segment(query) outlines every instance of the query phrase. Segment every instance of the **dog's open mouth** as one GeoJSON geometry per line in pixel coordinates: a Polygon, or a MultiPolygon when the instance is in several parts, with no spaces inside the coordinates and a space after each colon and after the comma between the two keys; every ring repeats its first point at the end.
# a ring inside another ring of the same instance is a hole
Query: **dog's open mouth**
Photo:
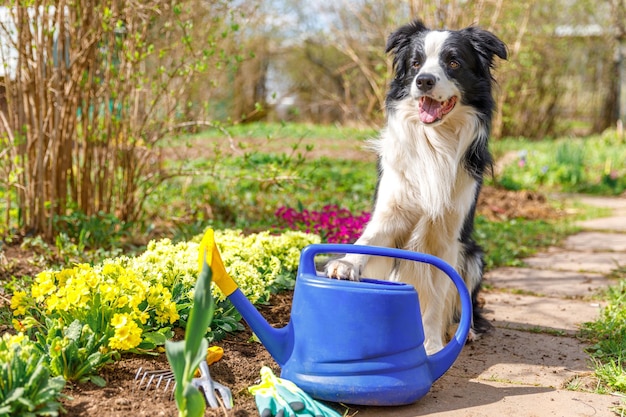
{"type": "Polygon", "coordinates": [[[440,120],[454,108],[458,98],[454,96],[445,101],[441,102],[429,97],[423,96],[419,98],[419,115],[422,122],[426,124],[430,124],[440,120]]]}

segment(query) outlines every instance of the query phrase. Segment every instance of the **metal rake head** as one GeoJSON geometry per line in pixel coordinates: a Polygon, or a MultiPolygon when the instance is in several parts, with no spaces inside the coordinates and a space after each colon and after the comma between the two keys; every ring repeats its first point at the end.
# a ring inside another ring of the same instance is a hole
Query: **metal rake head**
{"type": "MultiPolygon", "coordinates": [[[[232,393],[229,388],[212,380],[207,362],[203,361],[199,364],[200,373],[200,377],[192,379],[192,384],[198,388],[203,392],[207,402],[211,408],[219,408],[221,402],[226,409],[231,409],[233,405],[232,393]],[[216,397],[216,392],[220,395],[221,401],[216,397]]],[[[174,374],[171,370],[161,370],[145,371],[140,367],[137,372],[134,379],[136,388],[147,390],[154,387],[155,392],[163,392],[168,393],[172,399],[176,384],[174,374]]]]}
{"type": "Polygon", "coordinates": [[[149,390],[152,386],[157,393],[163,383],[162,392],[168,392],[168,389],[172,389],[169,393],[172,397],[175,387],[175,380],[173,372],[170,370],[162,370],[144,371],[141,366],[137,371],[134,379],[135,385],[133,388],[149,390]],[[152,385],[154,381],[154,386],[152,385]]]}

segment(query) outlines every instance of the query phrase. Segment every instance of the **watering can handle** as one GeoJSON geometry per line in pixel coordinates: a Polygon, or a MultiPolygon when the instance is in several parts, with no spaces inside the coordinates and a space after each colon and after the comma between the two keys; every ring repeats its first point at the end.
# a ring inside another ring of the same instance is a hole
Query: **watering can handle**
{"type": "Polygon", "coordinates": [[[394,248],[347,244],[311,244],[303,249],[301,254],[300,267],[303,274],[316,275],[314,259],[317,254],[361,254],[373,256],[381,256],[397,258],[429,264],[441,270],[452,280],[460,295],[461,309],[460,321],[456,332],[448,344],[440,351],[428,356],[429,363],[433,377],[433,381],[442,376],[452,364],[460,352],[465,343],[471,326],[472,306],[470,294],[464,281],[454,268],[450,264],[435,256],[423,253],[394,248]]]}

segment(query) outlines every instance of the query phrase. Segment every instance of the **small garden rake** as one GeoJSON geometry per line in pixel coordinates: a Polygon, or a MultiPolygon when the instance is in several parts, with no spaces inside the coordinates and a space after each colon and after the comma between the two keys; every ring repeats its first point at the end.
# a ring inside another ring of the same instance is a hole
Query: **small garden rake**
{"type": "MultiPolygon", "coordinates": [[[[229,388],[211,379],[208,363],[204,359],[199,365],[200,377],[192,379],[192,384],[203,391],[206,401],[211,408],[219,408],[221,402],[226,409],[231,409],[233,404],[232,394],[229,388]],[[216,393],[218,393],[221,400],[218,400],[216,393]]],[[[173,396],[176,384],[174,374],[172,370],[167,370],[145,371],[140,367],[137,372],[134,380],[138,389],[142,389],[147,390],[153,387],[157,391],[162,388],[162,392],[169,392],[170,396],[173,396]]]]}

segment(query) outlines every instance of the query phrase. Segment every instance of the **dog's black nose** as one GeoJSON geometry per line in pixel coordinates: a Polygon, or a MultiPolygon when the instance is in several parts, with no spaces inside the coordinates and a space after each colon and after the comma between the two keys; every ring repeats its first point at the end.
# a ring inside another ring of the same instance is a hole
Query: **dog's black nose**
{"type": "Polygon", "coordinates": [[[417,77],[416,81],[418,89],[424,92],[428,92],[429,91],[435,86],[436,82],[436,78],[434,75],[430,74],[422,74],[417,77]]]}

